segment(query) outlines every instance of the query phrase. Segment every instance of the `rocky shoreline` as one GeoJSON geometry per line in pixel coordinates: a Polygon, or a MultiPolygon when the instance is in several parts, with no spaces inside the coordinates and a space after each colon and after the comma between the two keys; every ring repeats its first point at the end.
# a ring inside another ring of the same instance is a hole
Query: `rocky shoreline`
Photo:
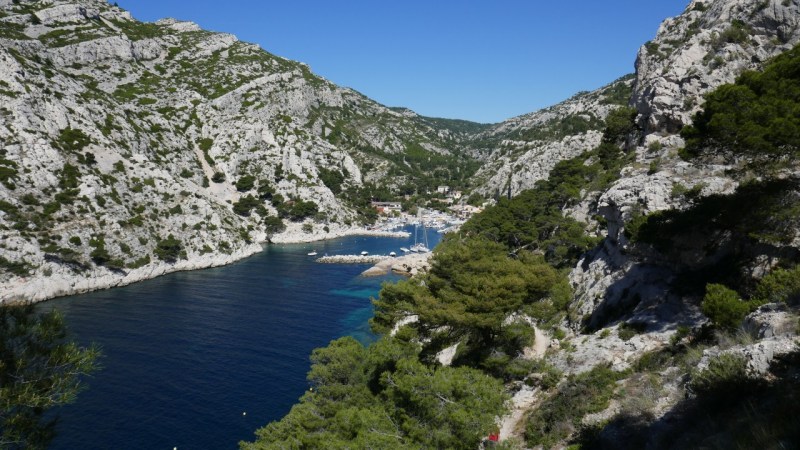
{"type": "MultiPolygon", "coordinates": [[[[59,297],[80,294],[98,290],[124,286],[174,272],[203,269],[228,265],[263,251],[266,238],[263,242],[250,244],[235,250],[229,254],[193,255],[186,259],[171,263],[157,261],[140,268],[127,270],[112,270],[105,267],[95,267],[83,273],[77,273],[67,267],[54,263],[47,263],[51,270],[49,275],[43,275],[43,271],[37,271],[36,276],[22,277],[15,277],[0,284],[0,303],[13,302],[40,302],[59,297]]],[[[313,242],[349,236],[366,236],[408,238],[408,232],[390,232],[332,225],[329,232],[318,232],[308,233],[301,231],[301,224],[290,224],[285,232],[275,236],[270,241],[275,244],[287,244],[313,242]]]]}
{"type": "Polygon", "coordinates": [[[365,271],[360,275],[368,277],[385,275],[391,272],[402,275],[409,276],[413,276],[420,272],[428,269],[430,259],[433,253],[429,252],[427,253],[414,253],[405,255],[398,257],[387,257],[377,263],[371,268],[365,271]]]}

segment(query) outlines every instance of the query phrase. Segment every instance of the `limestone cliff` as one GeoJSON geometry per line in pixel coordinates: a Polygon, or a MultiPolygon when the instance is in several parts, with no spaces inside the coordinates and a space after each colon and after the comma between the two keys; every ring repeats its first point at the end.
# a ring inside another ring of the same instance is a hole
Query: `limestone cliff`
{"type": "Polygon", "coordinates": [[[21,297],[38,299],[134,281],[168,271],[222,264],[256,251],[267,236],[264,219],[282,210],[291,220],[290,229],[299,232],[301,221],[320,237],[360,220],[353,203],[336,194],[379,180],[388,187],[414,183],[438,167],[429,158],[458,165],[457,144],[464,136],[408,110],[391,110],[350,89],[341,88],[312,73],[306,65],[277,57],[232,35],[205,31],[195,24],[168,19],[152,23],[138,22],[127,12],[102,0],[57,0],[23,1],[0,0],[0,204],[0,256],[5,263],[0,276],[0,301],[21,297]]]}
{"type": "Polygon", "coordinates": [[[536,181],[546,178],[556,162],[574,157],[597,146],[600,142],[605,118],[612,109],[627,105],[633,80],[631,76],[627,76],[593,92],[583,92],[559,104],[494,125],[474,137],[469,144],[469,151],[484,162],[475,177],[476,182],[475,192],[490,196],[500,194],[505,195],[510,191],[512,195],[533,187],[536,181]]]}

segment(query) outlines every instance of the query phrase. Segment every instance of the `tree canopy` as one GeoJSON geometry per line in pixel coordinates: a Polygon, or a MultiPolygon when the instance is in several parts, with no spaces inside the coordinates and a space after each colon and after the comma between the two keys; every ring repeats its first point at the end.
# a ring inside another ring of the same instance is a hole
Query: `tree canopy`
{"type": "Polygon", "coordinates": [[[767,160],[771,158],[796,156],[800,150],[800,45],[774,59],[761,72],[747,71],[740,75],[734,84],[724,85],[707,94],[704,109],[694,117],[693,125],[684,128],[681,134],[686,140],[686,155],[697,156],[704,153],[718,153],[767,160]]]}
{"type": "Polygon", "coordinates": [[[6,449],[45,449],[54,436],[55,418],[47,414],[51,408],[72,402],[83,386],[80,377],[97,369],[96,362],[99,352],[96,348],[82,348],[67,338],[63,318],[56,312],[36,313],[32,305],[1,305],[0,310],[0,447],[6,449]]]}

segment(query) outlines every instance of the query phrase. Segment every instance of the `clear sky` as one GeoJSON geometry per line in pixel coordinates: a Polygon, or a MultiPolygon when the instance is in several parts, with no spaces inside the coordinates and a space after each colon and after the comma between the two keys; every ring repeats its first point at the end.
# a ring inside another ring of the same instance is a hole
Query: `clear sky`
{"type": "Polygon", "coordinates": [[[278,0],[118,0],[119,5],[131,12],[138,20],[153,21],[167,16],[196,22],[206,29],[232,33],[245,41],[257,43],[271,53],[309,64],[313,71],[337,84],[351,87],[387,106],[406,106],[426,116],[466,119],[481,122],[496,122],[559,102],[582,90],[594,90],[633,70],[638,47],[654,37],[662,19],[682,13],[690,0],[278,0]]]}

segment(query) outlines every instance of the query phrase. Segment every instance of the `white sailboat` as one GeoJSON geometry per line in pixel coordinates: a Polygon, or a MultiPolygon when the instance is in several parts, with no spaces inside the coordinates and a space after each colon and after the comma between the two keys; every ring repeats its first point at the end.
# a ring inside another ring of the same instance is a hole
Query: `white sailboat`
{"type": "Polygon", "coordinates": [[[416,253],[425,253],[429,252],[426,228],[425,224],[422,218],[422,208],[418,208],[418,223],[422,225],[423,241],[418,242],[418,225],[415,225],[415,244],[411,246],[409,250],[416,253]]]}

